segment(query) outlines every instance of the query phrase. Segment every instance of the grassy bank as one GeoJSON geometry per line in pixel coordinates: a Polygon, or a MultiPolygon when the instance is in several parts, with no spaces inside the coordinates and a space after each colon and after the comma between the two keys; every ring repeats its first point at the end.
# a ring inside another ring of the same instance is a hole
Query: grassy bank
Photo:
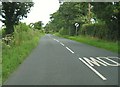
{"type": "Polygon", "coordinates": [[[114,42],[102,40],[100,39],[87,36],[81,36],[83,35],[77,36],[71,36],[65,35],[61,35],[57,33],[54,35],[62,37],[69,39],[74,40],[78,42],[80,42],[94,46],[108,50],[113,52],[118,53],[118,42],[114,42]]]}
{"type": "Polygon", "coordinates": [[[0,38],[0,87],[2,84],[2,40],[0,38]]]}
{"type": "Polygon", "coordinates": [[[42,35],[45,35],[38,30],[33,30],[28,28],[28,27],[24,25],[20,25],[16,27],[15,30],[16,30],[14,34],[14,39],[12,39],[12,41],[8,44],[10,45],[6,45],[3,41],[2,46],[2,59],[3,57],[2,62],[2,82],[4,82],[8,77],[23,61],[38,44],[39,40],[42,35]]]}

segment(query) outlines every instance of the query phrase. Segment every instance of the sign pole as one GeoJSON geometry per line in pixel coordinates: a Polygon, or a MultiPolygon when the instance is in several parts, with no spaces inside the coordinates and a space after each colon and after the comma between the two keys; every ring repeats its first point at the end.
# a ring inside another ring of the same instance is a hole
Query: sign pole
{"type": "Polygon", "coordinates": [[[77,23],[75,23],[76,31],[76,36],[77,36],[79,24],[77,23]]]}

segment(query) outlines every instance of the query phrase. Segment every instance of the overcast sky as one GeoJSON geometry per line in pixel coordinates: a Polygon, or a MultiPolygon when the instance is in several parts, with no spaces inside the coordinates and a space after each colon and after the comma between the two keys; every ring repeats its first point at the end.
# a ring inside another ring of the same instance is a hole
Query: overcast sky
{"type": "Polygon", "coordinates": [[[22,21],[22,22],[26,22],[27,24],[33,22],[41,21],[45,24],[49,21],[50,15],[51,14],[55,12],[59,9],[59,4],[60,6],[59,1],[60,0],[33,0],[34,4],[35,2],[34,7],[32,7],[31,11],[28,15],[28,18],[27,18],[23,20],[22,21]]]}
{"type": "MultiPolygon", "coordinates": [[[[26,22],[28,24],[32,22],[33,23],[38,21],[42,21],[44,24],[48,23],[49,19],[50,21],[49,17],[50,19],[50,14],[54,13],[55,12],[59,9],[59,4],[60,6],[59,1],[60,0],[33,0],[34,4],[35,2],[34,7],[32,7],[31,11],[28,15],[28,17],[23,19],[22,22],[26,22]]],[[[0,26],[1,28],[2,24],[0,21],[0,26]]]]}

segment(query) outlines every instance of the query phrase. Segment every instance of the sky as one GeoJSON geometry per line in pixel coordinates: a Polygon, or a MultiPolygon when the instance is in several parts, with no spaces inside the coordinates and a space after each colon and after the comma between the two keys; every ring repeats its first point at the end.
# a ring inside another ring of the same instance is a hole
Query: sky
{"type": "Polygon", "coordinates": [[[50,14],[54,13],[55,12],[59,9],[60,3],[59,5],[59,0],[33,0],[34,4],[35,2],[34,7],[31,8],[31,12],[29,13],[27,18],[23,20],[22,21],[22,22],[26,22],[28,24],[32,22],[33,23],[39,21],[41,21],[45,24],[49,22],[50,21],[49,17],[50,19],[50,14]]]}
{"type": "MultiPolygon", "coordinates": [[[[34,4],[35,3],[33,8],[32,6],[30,13],[26,14],[28,15],[28,17],[23,19],[23,20],[20,21],[22,22],[26,22],[27,24],[32,23],[39,21],[41,21],[45,24],[49,22],[50,20],[50,14],[54,13],[55,12],[59,9],[60,3],[59,5],[59,0],[33,0],[34,4]]],[[[1,28],[2,24],[0,21],[0,26],[1,28]]]]}

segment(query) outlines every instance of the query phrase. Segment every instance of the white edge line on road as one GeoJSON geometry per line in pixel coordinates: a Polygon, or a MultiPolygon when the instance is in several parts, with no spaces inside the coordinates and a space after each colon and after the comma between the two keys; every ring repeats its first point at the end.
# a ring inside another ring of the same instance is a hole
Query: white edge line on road
{"type": "Polygon", "coordinates": [[[64,46],[66,46],[64,44],[60,42],[61,45],[64,46]]]}
{"type": "Polygon", "coordinates": [[[66,47],[66,49],[70,51],[72,53],[74,53],[70,48],[66,47]]]}
{"type": "Polygon", "coordinates": [[[107,80],[105,77],[96,70],[91,66],[87,63],[81,58],[78,58],[86,65],[94,72],[101,78],[103,79],[101,80],[107,80]]]}

